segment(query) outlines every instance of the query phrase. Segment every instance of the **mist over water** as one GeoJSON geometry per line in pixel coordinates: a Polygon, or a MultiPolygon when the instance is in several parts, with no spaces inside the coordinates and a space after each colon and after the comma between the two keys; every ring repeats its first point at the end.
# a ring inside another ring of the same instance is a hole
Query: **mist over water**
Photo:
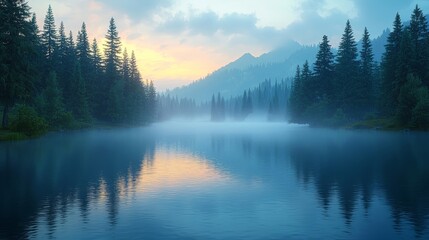
{"type": "Polygon", "coordinates": [[[0,143],[0,239],[32,238],[39,239],[53,238],[62,239],[131,239],[135,238],[160,239],[413,239],[427,239],[429,234],[429,164],[427,160],[429,135],[425,133],[331,130],[283,123],[247,122],[226,122],[222,123],[177,121],[157,124],[142,128],[105,130],[92,130],[49,134],[42,138],[28,141],[0,143]]]}

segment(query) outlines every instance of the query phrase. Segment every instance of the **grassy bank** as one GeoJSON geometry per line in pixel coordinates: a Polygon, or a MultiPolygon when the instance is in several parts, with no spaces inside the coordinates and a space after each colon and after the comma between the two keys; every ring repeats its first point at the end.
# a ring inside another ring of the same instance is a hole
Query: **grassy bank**
{"type": "Polygon", "coordinates": [[[400,126],[395,120],[391,119],[368,119],[370,120],[366,120],[353,123],[345,126],[345,128],[350,129],[373,129],[377,130],[394,131],[408,130],[410,129],[404,126],[400,126]]]}

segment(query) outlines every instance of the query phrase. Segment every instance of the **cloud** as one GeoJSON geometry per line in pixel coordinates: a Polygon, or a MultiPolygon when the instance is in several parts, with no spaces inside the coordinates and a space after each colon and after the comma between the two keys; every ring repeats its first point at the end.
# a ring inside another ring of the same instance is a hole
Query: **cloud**
{"type": "Polygon", "coordinates": [[[185,33],[189,35],[202,35],[210,37],[219,32],[221,32],[226,35],[233,34],[251,34],[259,29],[256,27],[257,19],[254,14],[242,14],[236,13],[226,14],[222,16],[219,15],[213,11],[205,11],[207,12],[195,13],[188,17],[182,12],[177,13],[169,18],[158,26],[157,30],[164,33],[171,34],[185,33]]]}
{"type": "Polygon", "coordinates": [[[151,19],[154,14],[162,10],[170,7],[174,4],[174,0],[125,0],[121,1],[117,0],[97,0],[98,2],[111,9],[126,14],[132,21],[137,22],[148,19],[151,19]]]}
{"type": "MultiPolygon", "coordinates": [[[[335,46],[338,42],[340,37],[343,32],[348,16],[341,12],[336,10],[331,12],[328,16],[324,17],[319,15],[314,12],[307,12],[302,16],[302,20],[296,22],[292,24],[285,30],[288,37],[297,41],[303,44],[313,44],[319,42],[322,38],[323,35],[327,35],[331,40],[331,41],[335,46]]],[[[353,27],[353,20],[352,25],[353,27]]]]}
{"type": "Polygon", "coordinates": [[[258,20],[256,14],[231,13],[220,15],[212,11],[206,11],[204,12],[194,13],[188,16],[183,12],[176,13],[160,24],[155,29],[156,32],[169,35],[181,36],[186,38],[186,42],[192,42],[199,36],[198,40],[201,42],[201,38],[206,38],[206,44],[222,42],[228,44],[232,48],[237,48],[237,44],[240,45],[254,46],[256,43],[267,47],[284,40],[286,35],[284,30],[279,30],[272,27],[257,27],[258,20]]]}

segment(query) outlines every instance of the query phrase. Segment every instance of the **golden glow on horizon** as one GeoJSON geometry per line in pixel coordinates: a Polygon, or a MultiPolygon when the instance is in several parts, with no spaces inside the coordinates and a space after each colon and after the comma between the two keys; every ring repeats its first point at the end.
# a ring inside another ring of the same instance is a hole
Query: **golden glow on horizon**
{"type": "Polygon", "coordinates": [[[175,82],[176,86],[188,83],[191,81],[196,80],[207,75],[224,64],[224,60],[221,59],[209,58],[209,54],[200,48],[183,45],[173,45],[159,49],[151,48],[152,44],[150,43],[146,44],[140,41],[130,41],[122,40],[123,48],[127,48],[128,54],[131,54],[131,51],[134,50],[138,65],[143,79],[155,80],[155,84],[164,88],[163,84],[156,81],[164,81],[169,84],[175,82]]]}

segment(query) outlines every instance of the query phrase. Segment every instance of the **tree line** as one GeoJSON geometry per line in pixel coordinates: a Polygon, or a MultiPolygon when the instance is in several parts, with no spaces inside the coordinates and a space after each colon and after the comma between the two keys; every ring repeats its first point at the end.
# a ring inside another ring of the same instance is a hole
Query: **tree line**
{"type": "Polygon", "coordinates": [[[156,92],[152,82],[143,83],[138,67],[134,51],[129,54],[127,48],[123,49],[120,37],[116,27],[115,20],[111,18],[105,38],[102,55],[97,39],[89,40],[85,22],[83,23],[75,38],[71,30],[67,35],[62,21],[57,29],[51,5],[49,6],[44,22],[43,29],[39,30],[36,20],[36,15],[31,13],[28,4],[23,0],[0,0],[0,103],[3,107],[2,116],[2,128],[30,128],[45,127],[53,129],[68,128],[78,125],[86,125],[95,122],[129,124],[139,124],[155,120],[156,92]],[[11,115],[11,120],[9,125],[9,115],[11,115]]]}
{"type": "Polygon", "coordinates": [[[410,24],[403,24],[398,13],[394,21],[393,30],[389,35],[381,63],[374,62],[369,32],[365,27],[359,52],[350,22],[348,20],[335,57],[327,36],[323,36],[312,70],[307,61],[297,68],[291,89],[291,93],[289,101],[289,110],[291,121],[299,123],[308,123],[316,125],[324,125],[337,126],[359,121],[371,120],[378,120],[379,124],[390,127],[420,129],[427,129],[429,125],[429,37],[427,21],[425,15],[417,5],[412,14],[410,24]]]}
{"type": "Polygon", "coordinates": [[[245,90],[241,95],[230,97],[226,97],[221,93],[213,94],[210,101],[197,102],[191,98],[179,98],[176,96],[172,97],[169,92],[159,95],[157,99],[158,120],[162,121],[171,119],[176,117],[181,118],[192,118],[200,116],[209,116],[210,120],[216,122],[223,121],[227,119],[238,121],[243,121],[251,115],[256,115],[265,119],[274,121],[285,120],[287,115],[286,107],[289,97],[290,90],[288,86],[290,79],[283,79],[279,81],[274,81],[267,79],[252,89],[245,90]]]}

